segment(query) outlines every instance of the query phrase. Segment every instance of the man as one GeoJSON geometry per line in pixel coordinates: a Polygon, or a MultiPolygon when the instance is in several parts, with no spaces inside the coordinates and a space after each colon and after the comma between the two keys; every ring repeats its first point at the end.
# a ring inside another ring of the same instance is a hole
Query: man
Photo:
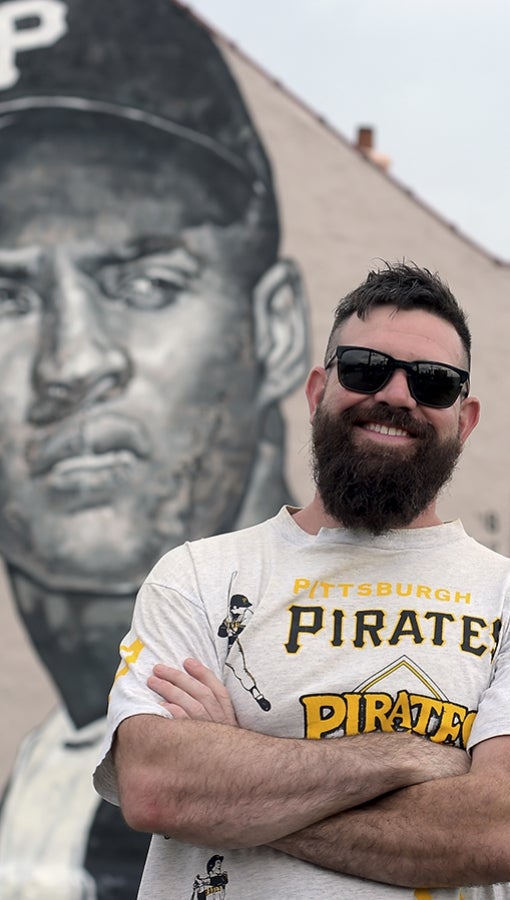
{"type": "Polygon", "coordinates": [[[94,782],[105,798],[120,803],[129,825],[154,833],[140,893],[147,898],[187,897],[196,872],[213,853],[221,853],[230,897],[347,897],[483,898],[508,896],[510,873],[510,722],[509,561],[468,538],[459,522],[441,523],[435,502],[479,416],[479,401],[469,394],[470,336],[462,310],[447,287],[426,269],[400,264],[375,271],[338,305],[324,364],[311,370],[306,389],[312,419],[316,494],[305,509],[286,509],[259,526],[175,549],[158,563],[140,590],[128,643],[139,641],[137,661],[120,668],[110,699],[109,737],[94,782]],[[243,659],[272,705],[262,712],[231,675],[239,654],[235,642],[228,653],[216,630],[224,615],[225,589],[248,598],[254,613],[242,633],[243,659]]]}
{"type": "Polygon", "coordinates": [[[102,734],[107,692],[113,676],[115,648],[130,622],[135,594],[148,570],[165,550],[181,542],[251,524],[271,513],[289,496],[283,473],[283,425],[277,402],[304,377],[306,320],[303,293],[295,264],[278,258],[278,217],[269,164],[240,94],[210,36],[179,5],[162,0],[142,4],[116,0],[29,0],[0,4],[0,17],[11,40],[0,71],[0,347],[0,415],[0,545],[18,608],[32,641],[62,696],[64,708],[25,742],[5,799],[0,826],[0,895],[4,897],[98,898],[135,897],[147,840],[128,831],[113,808],[98,804],[89,773],[102,734]]]}

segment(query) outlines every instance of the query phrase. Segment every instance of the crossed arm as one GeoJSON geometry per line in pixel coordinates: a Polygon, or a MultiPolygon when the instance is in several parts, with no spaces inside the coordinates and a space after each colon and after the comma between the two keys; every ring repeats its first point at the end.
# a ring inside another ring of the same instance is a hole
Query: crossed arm
{"type": "Polygon", "coordinates": [[[475,749],[471,769],[465,753],[407,734],[371,734],[326,741],[310,741],[271,737],[238,728],[227,691],[209,670],[196,661],[186,661],[184,671],[158,665],[148,685],[163,697],[163,705],[174,715],[173,721],[154,716],[134,716],[119,727],[115,753],[123,810],[128,823],[139,829],[168,834],[190,843],[221,846],[242,847],[269,844],[282,852],[343,873],[398,885],[431,887],[489,883],[510,879],[510,738],[503,737],[484,742],[475,749]]]}
{"type": "Polygon", "coordinates": [[[272,843],[274,847],[291,855],[321,866],[368,879],[412,887],[423,885],[431,888],[476,884],[488,884],[510,880],[510,738],[500,737],[482,743],[474,749],[472,769],[463,776],[436,780],[410,786],[363,806],[349,810],[272,843]]]}

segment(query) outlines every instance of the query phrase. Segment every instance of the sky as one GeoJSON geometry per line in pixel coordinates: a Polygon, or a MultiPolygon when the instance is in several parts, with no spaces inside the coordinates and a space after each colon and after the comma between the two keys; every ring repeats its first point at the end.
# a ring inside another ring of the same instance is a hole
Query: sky
{"type": "Polygon", "coordinates": [[[377,150],[391,158],[391,174],[451,223],[493,255],[510,263],[510,49],[510,0],[189,0],[189,7],[238,46],[247,55],[350,140],[355,140],[359,125],[373,126],[377,150]]]}

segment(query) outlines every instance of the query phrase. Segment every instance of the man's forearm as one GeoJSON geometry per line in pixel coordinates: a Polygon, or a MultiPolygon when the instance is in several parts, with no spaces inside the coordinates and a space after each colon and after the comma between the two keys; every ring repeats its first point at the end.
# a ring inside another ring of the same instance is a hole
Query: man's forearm
{"type": "Polygon", "coordinates": [[[167,834],[191,843],[229,847],[254,846],[272,841],[327,817],[409,784],[466,769],[464,754],[407,734],[374,734],[324,741],[278,738],[214,723],[187,720],[173,721],[154,716],[134,716],[119,727],[116,756],[122,805],[126,819],[134,828],[167,834]]]}
{"type": "Polygon", "coordinates": [[[433,888],[493,883],[510,880],[510,806],[507,777],[489,781],[485,775],[470,774],[411,786],[361,807],[344,812],[271,844],[274,848],[317,865],[350,875],[401,886],[433,888]]]}

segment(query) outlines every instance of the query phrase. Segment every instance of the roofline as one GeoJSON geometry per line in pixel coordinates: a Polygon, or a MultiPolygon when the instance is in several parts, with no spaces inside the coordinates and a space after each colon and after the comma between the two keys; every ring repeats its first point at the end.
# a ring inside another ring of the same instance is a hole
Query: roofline
{"type": "Polygon", "coordinates": [[[363,162],[373,168],[383,177],[387,179],[400,191],[466,244],[492,262],[495,266],[503,268],[510,268],[510,262],[492,253],[478,241],[468,235],[460,228],[440,213],[430,204],[417,195],[414,190],[402,182],[391,173],[383,169],[375,162],[366,156],[363,152],[323,115],[319,113],[310,105],[278,79],[270,74],[267,70],[233,41],[195,11],[190,5],[179,0],[171,0],[184,10],[217,41],[227,45],[230,49],[267,80],[277,89],[324,128],[337,140],[358,155],[363,162]]]}

